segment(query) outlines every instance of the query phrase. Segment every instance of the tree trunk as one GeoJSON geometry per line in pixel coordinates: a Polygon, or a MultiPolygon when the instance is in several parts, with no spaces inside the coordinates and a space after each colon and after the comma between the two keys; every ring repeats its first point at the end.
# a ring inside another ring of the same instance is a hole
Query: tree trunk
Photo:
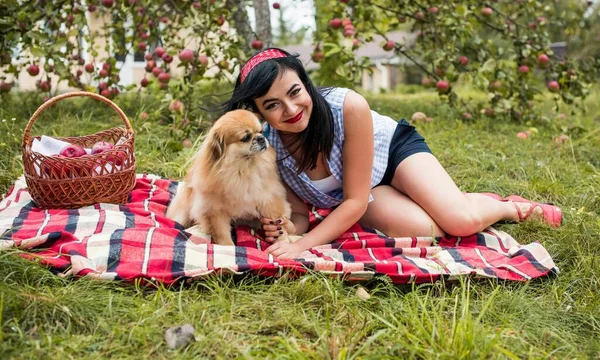
{"type": "Polygon", "coordinates": [[[237,34],[240,37],[243,48],[243,51],[247,54],[251,52],[251,42],[254,36],[249,20],[248,15],[246,11],[245,0],[226,0],[226,6],[233,11],[233,24],[237,34]]]}
{"type": "Polygon", "coordinates": [[[272,47],[272,33],[271,26],[269,5],[268,0],[253,0],[253,4],[255,11],[256,31],[256,35],[258,39],[262,41],[265,47],[272,47]]]}

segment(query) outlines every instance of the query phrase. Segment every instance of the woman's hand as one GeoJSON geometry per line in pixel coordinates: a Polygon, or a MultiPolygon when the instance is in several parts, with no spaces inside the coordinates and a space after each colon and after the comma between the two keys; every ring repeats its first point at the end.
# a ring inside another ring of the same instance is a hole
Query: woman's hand
{"type": "Polygon", "coordinates": [[[295,229],[293,225],[289,219],[285,218],[271,219],[263,217],[260,220],[263,225],[262,226],[265,233],[265,241],[272,243],[283,240],[286,241],[288,240],[289,231],[290,231],[295,229]]]}
{"type": "Polygon", "coordinates": [[[267,248],[266,251],[267,253],[272,255],[281,259],[293,259],[298,257],[304,250],[299,244],[295,243],[290,243],[286,241],[278,241],[267,248]]]}

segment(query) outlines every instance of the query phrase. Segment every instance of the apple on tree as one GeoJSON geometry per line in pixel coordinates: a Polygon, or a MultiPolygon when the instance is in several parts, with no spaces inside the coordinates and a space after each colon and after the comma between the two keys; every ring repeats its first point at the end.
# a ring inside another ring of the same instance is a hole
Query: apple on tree
{"type": "Polygon", "coordinates": [[[389,40],[383,45],[383,49],[386,51],[390,51],[394,49],[395,47],[395,42],[391,40],[389,40]]]}
{"type": "Polygon", "coordinates": [[[448,92],[449,90],[449,85],[448,81],[442,80],[441,80],[436,83],[436,87],[439,93],[444,94],[448,92]]]}

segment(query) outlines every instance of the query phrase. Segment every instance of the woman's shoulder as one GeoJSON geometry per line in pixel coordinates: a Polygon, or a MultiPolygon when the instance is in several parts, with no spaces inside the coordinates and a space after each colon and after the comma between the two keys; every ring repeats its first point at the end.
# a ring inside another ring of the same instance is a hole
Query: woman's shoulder
{"type": "Polygon", "coordinates": [[[344,103],[346,96],[351,90],[347,88],[335,87],[330,87],[326,88],[322,88],[318,90],[331,107],[338,108],[343,108],[344,103]]]}

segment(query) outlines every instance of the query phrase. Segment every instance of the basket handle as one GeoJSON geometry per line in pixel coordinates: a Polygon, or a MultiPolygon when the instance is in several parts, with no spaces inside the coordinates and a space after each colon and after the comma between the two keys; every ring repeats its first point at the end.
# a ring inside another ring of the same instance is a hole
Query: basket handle
{"type": "Polygon", "coordinates": [[[86,97],[90,97],[106,104],[116,111],[125,124],[127,130],[131,132],[133,131],[130,123],[125,114],[115,103],[101,95],[95,93],[84,91],[75,91],[56,96],[48,100],[37,109],[31,117],[24,131],[23,140],[23,144],[27,144],[31,141],[30,132],[35,121],[42,111],[57,102],[66,98],[82,96],[86,97]]]}

